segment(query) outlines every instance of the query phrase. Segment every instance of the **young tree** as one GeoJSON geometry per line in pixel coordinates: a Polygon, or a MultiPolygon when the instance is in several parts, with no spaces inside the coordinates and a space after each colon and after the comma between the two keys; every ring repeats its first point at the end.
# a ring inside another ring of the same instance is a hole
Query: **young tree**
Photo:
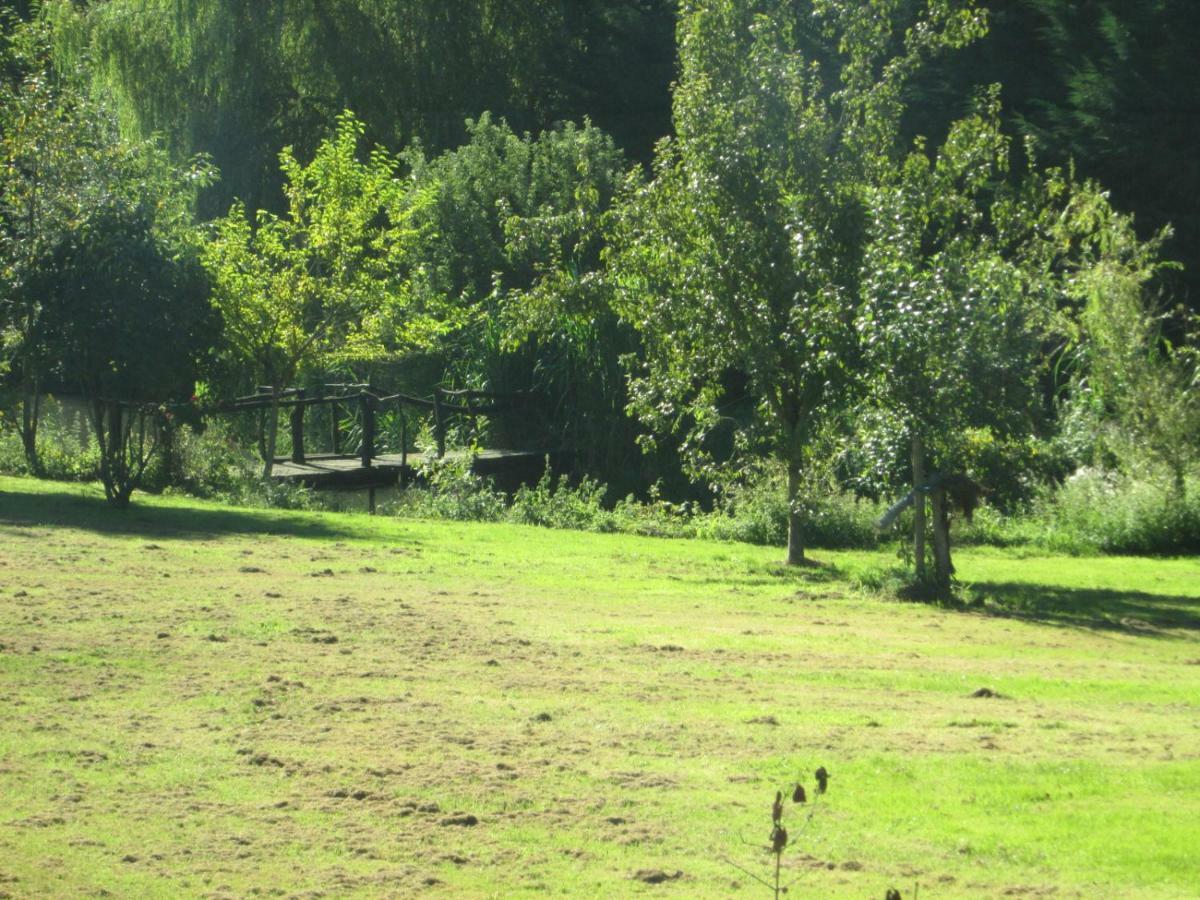
{"type": "Polygon", "coordinates": [[[932,155],[920,140],[892,176],[869,188],[870,214],[864,237],[862,300],[856,326],[862,341],[866,398],[911,445],[915,558],[918,578],[925,579],[926,500],[932,503],[936,589],[948,590],[952,573],[944,476],[963,473],[954,467],[965,431],[975,426],[1004,434],[1028,427],[1036,406],[1041,342],[1062,295],[1058,246],[1052,235],[1069,187],[1057,173],[1012,175],[1008,140],[1001,131],[997,90],[981,97],[975,114],[952,124],[944,144],[932,155]],[[931,451],[944,471],[935,474],[925,471],[931,451]]]}
{"type": "Polygon", "coordinates": [[[647,352],[631,371],[632,407],[653,427],[687,433],[684,449],[698,473],[714,463],[709,437],[724,421],[731,385],[739,385],[755,406],[752,421],[736,423],[743,448],[758,442],[781,460],[788,471],[789,530],[787,562],[805,561],[800,486],[812,437],[825,415],[845,403],[857,346],[854,324],[867,213],[865,189],[895,171],[905,86],[932,54],[967,43],[983,29],[979,13],[941,0],[924,1],[911,19],[899,0],[812,0],[709,0],[683,4],[678,34],[682,72],[674,97],[676,137],[660,144],[652,183],[631,192],[616,222],[611,262],[622,314],[641,331],[647,352]],[[803,56],[800,47],[817,45],[825,50],[821,61],[803,56]]]}
{"type": "Polygon", "coordinates": [[[427,201],[427,191],[415,190],[396,177],[397,160],[376,147],[364,163],[356,155],[364,126],[348,112],[340,116],[335,134],[321,145],[311,163],[301,165],[289,148],[280,155],[288,207],[282,217],[261,210],[252,223],[240,202],[217,224],[202,258],[214,281],[214,301],[223,318],[226,349],[235,364],[246,367],[257,382],[271,385],[273,405],[264,463],[264,478],[273,470],[280,393],[307,368],[320,368],[341,362],[362,361],[414,347],[427,345],[448,326],[446,310],[420,310],[411,301],[406,259],[416,232],[410,223],[415,212],[427,201]]]}

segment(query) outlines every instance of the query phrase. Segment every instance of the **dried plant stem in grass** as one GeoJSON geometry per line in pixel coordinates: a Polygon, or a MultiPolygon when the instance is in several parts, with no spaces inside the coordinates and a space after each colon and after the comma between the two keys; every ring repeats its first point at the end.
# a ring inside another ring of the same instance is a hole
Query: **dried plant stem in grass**
{"type": "MultiPolygon", "coordinates": [[[[726,857],[721,857],[725,862],[773,892],[776,899],[787,892],[796,879],[786,884],[781,883],[783,853],[792,839],[784,824],[785,803],[783,791],[777,791],[772,807],[772,828],[768,844],[763,848],[774,857],[773,870],[773,880],[764,879],[726,857]]],[[[822,765],[814,773],[816,785],[812,804],[808,804],[807,793],[802,783],[797,782],[792,793],[793,805],[808,805],[808,812],[796,831],[797,835],[807,829],[815,815],[820,796],[826,793],[830,776],[822,765]]]]}

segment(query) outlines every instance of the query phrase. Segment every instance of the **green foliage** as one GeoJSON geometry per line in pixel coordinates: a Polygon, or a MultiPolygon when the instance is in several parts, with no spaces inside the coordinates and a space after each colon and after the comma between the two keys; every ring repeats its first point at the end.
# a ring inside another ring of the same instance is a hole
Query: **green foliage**
{"type": "Polygon", "coordinates": [[[1195,491],[1183,499],[1175,495],[1173,479],[1138,477],[1095,469],[1082,469],[1056,489],[1048,491],[1036,502],[1027,518],[1014,520],[1000,533],[1022,537],[1024,541],[1053,551],[1080,554],[1110,553],[1121,554],[1192,554],[1200,552],[1200,502],[1195,491]]]}
{"type": "Polygon", "coordinates": [[[407,254],[416,234],[410,220],[423,199],[397,178],[395,159],[377,147],[363,163],[357,156],[363,125],[349,113],[341,115],[335,135],[321,145],[310,163],[302,165],[288,148],[280,156],[289,211],[281,217],[261,210],[252,223],[240,202],[216,225],[203,257],[215,283],[214,299],[225,324],[225,341],[235,366],[245,367],[252,378],[277,387],[290,385],[307,368],[321,369],[342,362],[367,360],[414,347],[426,346],[443,325],[408,303],[407,254]]]}
{"type": "Polygon", "coordinates": [[[1165,233],[1146,243],[1138,241],[1130,219],[1113,211],[1106,197],[1094,192],[1074,212],[1091,226],[1090,258],[1072,283],[1072,293],[1079,307],[1076,337],[1082,364],[1072,402],[1078,408],[1090,407],[1092,421],[1100,426],[1098,437],[1132,472],[1149,467],[1169,470],[1177,493],[1183,500],[1187,476],[1200,459],[1200,320],[1179,310],[1176,341],[1167,338],[1168,317],[1148,299],[1149,285],[1163,265],[1157,255],[1165,233]],[[1116,428],[1103,429],[1106,422],[1116,428]]]}
{"type": "MultiPolygon", "coordinates": [[[[697,517],[698,534],[709,538],[775,546],[786,546],[788,527],[787,477],[785,469],[777,463],[766,463],[741,482],[725,491],[717,508],[710,514],[697,517]]],[[[874,524],[884,509],[881,505],[858,497],[838,485],[829,468],[813,464],[797,499],[804,511],[807,538],[813,546],[825,548],[869,548],[878,545],[880,538],[874,524]]]]}
{"type": "Polygon", "coordinates": [[[584,4],[568,0],[525,0],[521,3],[466,0],[324,0],[318,3],[280,0],[111,0],[85,5],[59,0],[47,4],[62,56],[73,59],[92,58],[95,87],[114,99],[128,134],[141,137],[162,132],[181,156],[208,151],[227,177],[212,193],[209,209],[222,211],[238,196],[251,208],[277,208],[280,182],[274,170],[274,156],[283,146],[295,146],[300,156],[312,155],[333,118],[346,107],[361,113],[372,139],[395,149],[414,139],[440,152],[464,140],[463,121],[493,109],[523,129],[540,130],[563,118],[579,118],[590,111],[620,130],[628,143],[641,153],[667,128],[667,90],[671,77],[672,10],[670,0],[613,0],[584,4]]]}
{"type": "Polygon", "coordinates": [[[555,479],[548,466],[546,471],[535,487],[522,486],[514,496],[506,519],[513,522],[552,528],[603,531],[611,530],[603,503],[607,489],[598,482],[585,478],[572,488],[564,479],[555,479]]]}
{"type": "Polygon", "coordinates": [[[441,343],[449,382],[494,390],[534,389],[549,415],[507,431],[498,423],[492,437],[511,447],[531,430],[543,432],[542,439],[576,447],[587,470],[620,477],[635,452],[632,426],[624,417],[625,391],[619,356],[638,347],[631,330],[620,325],[609,308],[607,288],[599,273],[603,218],[623,176],[624,158],[609,136],[587,122],[579,126],[569,123],[534,136],[518,136],[503,122],[486,115],[468,123],[468,143],[429,160],[416,149],[405,154],[415,184],[431,193],[432,201],[416,218],[425,231],[413,288],[423,295],[451,298],[466,321],[441,343]]]}
{"type": "Polygon", "coordinates": [[[99,450],[92,435],[86,411],[79,406],[65,404],[52,398],[41,406],[42,421],[38,431],[39,446],[38,471],[34,471],[25,455],[19,431],[0,418],[0,472],[12,475],[37,476],[60,481],[94,482],[100,475],[99,450]]]}
{"type": "Polygon", "coordinates": [[[462,456],[443,460],[427,459],[420,469],[425,485],[403,491],[396,502],[385,510],[401,516],[459,521],[490,522],[503,520],[505,512],[505,496],[494,490],[488,480],[471,473],[469,456],[462,456]]]}

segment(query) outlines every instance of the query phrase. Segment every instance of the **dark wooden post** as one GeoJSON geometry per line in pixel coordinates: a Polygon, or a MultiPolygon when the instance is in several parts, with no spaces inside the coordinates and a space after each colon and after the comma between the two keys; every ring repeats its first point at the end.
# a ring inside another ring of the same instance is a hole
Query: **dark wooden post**
{"type": "Polygon", "coordinates": [[[446,437],[444,415],[441,403],[441,389],[434,389],[433,398],[433,403],[435,422],[435,434],[437,446],[437,455],[438,459],[444,458],[446,437]]]}
{"type": "Polygon", "coordinates": [[[371,467],[375,452],[375,419],[374,398],[365,391],[360,394],[360,405],[362,417],[362,438],[361,461],[362,467],[371,467]]]}
{"type": "Polygon", "coordinates": [[[949,591],[952,576],[954,571],[951,559],[947,497],[945,489],[939,486],[931,492],[936,587],[944,594],[949,591]]]}
{"type": "Polygon", "coordinates": [[[290,420],[292,447],[291,458],[292,462],[300,464],[305,463],[304,440],[304,423],[305,407],[304,400],[306,395],[305,390],[301,389],[296,393],[297,404],[291,409],[290,420]]]}
{"type": "Polygon", "coordinates": [[[922,437],[914,432],[911,444],[911,455],[914,510],[914,557],[915,569],[918,580],[924,581],[925,571],[926,508],[927,496],[923,489],[926,478],[924,468],[924,449],[922,437]]]}
{"type": "Polygon", "coordinates": [[[340,452],[340,423],[338,415],[338,407],[336,401],[331,401],[329,407],[331,420],[330,424],[331,440],[331,452],[336,455],[340,452]]]}
{"type": "Polygon", "coordinates": [[[408,440],[407,417],[404,412],[402,404],[397,400],[397,409],[399,413],[401,422],[401,467],[400,478],[401,484],[403,484],[404,470],[407,466],[407,446],[408,440]]]}

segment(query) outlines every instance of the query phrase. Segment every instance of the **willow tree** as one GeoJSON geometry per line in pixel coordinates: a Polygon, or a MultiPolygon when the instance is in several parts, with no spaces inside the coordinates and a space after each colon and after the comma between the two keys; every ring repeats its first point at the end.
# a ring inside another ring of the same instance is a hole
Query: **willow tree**
{"type": "Polygon", "coordinates": [[[972,7],[934,0],[915,5],[894,0],[811,0],[699,0],[683,5],[678,33],[681,75],[674,97],[675,138],[660,143],[652,182],[631,190],[615,225],[611,261],[621,313],[642,332],[645,356],[633,363],[630,380],[633,408],[651,427],[681,432],[693,472],[704,473],[715,464],[713,432],[728,421],[722,409],[744,391],[755,410],[749,419],[733,422],[741,448],[764,447],[786,466],[789,504],[788,563],[805,561],[801,485],[814,434],[825,416],[845,403],[859,343],[854,330],[867,210],[866,188],[895,170],[906,86],[932,55],[969,42],[984,26],[972,7]]]}
{"type": "Polygon", "coordinates": [[[55,25],[60,55],[87,61],[101,95],[112,97],[128,137],[162,134],[180,156],[208,152],[224,176],[208,195],[206,206],[223,212],[235,195],[251,207],[281,208],[275,155],[286,144],[305,157],[315,151],[327,126],[343,108],[352,108],[365,120],[370,138],[395,149],[415,137],[435,151],[454,147],[466,137],[463,122],[491,109],[521,130],[540,130],[557,120],[590,114],[624,129],[624,138],[644,150],[664,130],[667,87],[671,76],[670,29],[673,20],[670,0],[313,0],[111,0],[83,4],[67,0],[46,0],[46,13],[55,25]]]}

